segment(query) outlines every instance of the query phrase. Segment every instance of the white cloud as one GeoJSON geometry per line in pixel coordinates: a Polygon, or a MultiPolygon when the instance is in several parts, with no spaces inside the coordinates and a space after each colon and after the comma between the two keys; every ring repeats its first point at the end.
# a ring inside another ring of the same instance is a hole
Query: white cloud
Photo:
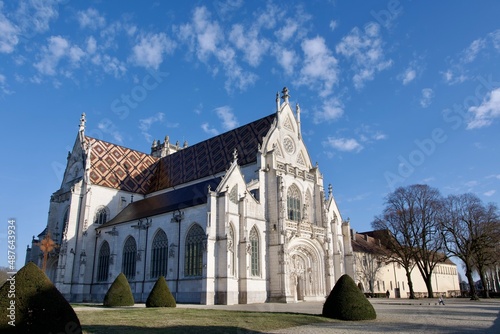
{"type": "Polygon", "coordinates": [[[59,0],[21,0],[15,15],[17,23],[24,37],[30,38],[35,34],[42,33],[48,31],[50,26],[50,21],[56,19],[58,16],[58,10],[59,0]]]}
{"type": "Polygon", "coordinates": [[[244,5],[244,0],[226,0],[224,1],[219,1],[215,3],[218,12],[220,17],[226,18],[239,9],[244,5]]]}
{"type": "Polygon", "coordinates": [[[344,107],[341,101],[337,98],[331,98],[323,101],[322,110],[315,111],[313,121],[316,125],[325,121],[330,122],[342,117],[344,111],[344,107]]]}
{"type": "Polygon", "coordinates": [[[498,51],[500,51],[500,29],[498,29],[488,34],[488,36],[491,40],[493,47],[498,51]]]}
{"type": "Polygon", "coordinates": [[[93,30],[100,28],[102,28],[106,25],[106,21],[104,17],[105,16],[100,15],[98,11],[96,9],[92,8],[88,8],[87,10],[83,11],[79,11],[77,14],[77,19],[81,28],[83,29],[85,28],[89,28],[93,30]]]}
{"type": "Polygon", "coordinates": [[[383,50],[383,44],[380,35],[380,27],[377,23],[371,22],[365,26],[364,32],[357,27],[353,28],[347,36],[343,37],[340,43],[336,47],[336,52],[342,55],[346,58],[352,60],[352,67],[354,71],[353,79],[354,85],[357,89],[362,88],[367,80],[373,80],[375,73],[386,69],[392,65],[392,60],[385,60],[385,56],[383,50]]]}
{"type": "Polygon", "coordinates": [[[218,135],[220,133],[214,128],[210,128],[210,127],[208,123],[203,123],[201,126],[204,132],[212,136],[218,135]]]}
{"type": "Polygon", "coordinates": [[[484,192],[484,193],[483,195],[488,197],[493,196],[496,192],[496,190],[491,190],[484,192]]]}
{"type": "Polygon", "coordinates": [[[2,94],[9,95],[13,93],[12,91],[8,89],[5,75],[1,74],[0,75],[0,96],[4,95],[2,94]]]}
{"type": "Polygon", "coordinates": [[[217,56],[218,60],[222,63],[226,76],[225,89],[229,92],[236,88],[240,90],[244,90],[249,86],[254,84],[257,79],[257,75],[253,73],[244,70],[237,62],[235,53],[233,49],[227,47],[222,49],[217,52],[217,56]]]}
{"type": "MultiPolygon", "coordinates": [[[[39,73],[44,75],[53,76],[57,74],[57,68],[60,62],[64,59],[68,60],[72,67],[78,67],[82,59],[86,54],[82,49],[77,46],[73,45],[67,40],[60,36],[51,36],[48,40],[48,46],[42,47],[42,53],[38,62],[33,65],[39,73]]],[[[61,72],[67,77],[71,75],[71,71],[67,69],[61,72]]]]}
{"type": "Polygon", "coordinates": [[[127,69],[125,64],[121,61],[115,57],[112,57],[106,54],[102,55],[96,54],[91,60],[92,63],[96,65],[101,66],[104,71],[108,74],[112,74],[115,78],[119,78],[126,73],[127,69]]]}
{"type": "Polygon", "coordinates": [[[236,128],[239,124],[235,116],[232,111],[232,109],[228,106],[222,106],[224,107],[219,107],[215,109],[216,112],[218,117],[222,120],[222,125],[225,130],[230,130],[236,128]]]}
{"type": "Polygon", "coordinates": [[[279,47],[281,48],[276,48],[274,52],[273,52],[279,65],[282,67],[286,74],[291,75],[294,71],[294,69],[298,61],[298,58],[294,50],[287,50],[283,48],[279,47]]]}
{"type": "Polygon", "coordinates": [[[62,58],[66,56],[70,48],[70,44],[67,40],[60,36],[51,36],[48,40],[48,47],[43,47],[42,51],[43,53],[42,58],[39,62],[34,64],[34,67],[42,74],[48,75],[52,76],[56,74],[56,68],[62,58]]]}
{"type": "Polygon", "coordinates": [[[480,51],[486,47],[486,42],[485,40],[480,38],[475,40],[464,50],[463,50],[460,58],[463,63],[469,63],[473,62],[476,58],[480,51]]]}
{"type": "Polygon", "coordinates": [[[312,88],[321,85],[320,96],[325,97],[332,93],[334,84],[336,84],[338,80],[338,64],[337,60],[327,46],[324,39],[318,36],[312,39],[307,39],[303,41],[301,45],[304,56],[303,66],[300,72],[298,83],[300,85],[306,85],[312,88]]]}
{"type": "Polygon", "coordinates": [[[403,85],[407,85],[408,84],[414,80],[416,76],[416,71],[410,67],[411,68],[406,69],[404,73],[401,75],[402,79],[403,85]]]}
{"type": "Polygon", "coordinates": [[[469,78],[468,77],[461,73],[456,73],[450,69],[449,69],[446,71],[441,73],[445,82],[451,85],[461,83],[467,80],[469,78]]]}
{"type": "Polygon", "coordinates": [[[0,2],[0,53],[9,53],[13,52],[15,48],[19,41],[18,36],[18,28],[11,22],[7,18],[2,12],[3,4],[4,3],[0,2]]]}
{"type": "Polygon", "coordinates": [[[263,38],[259,38],[259,31],[255,28],[249,30],[245,28],[240,24],[237,24],[233,26],[231,31],[229,35],[229,40],[235,45],[237,49],[243,52],[245,60],[252,66],[256,67],[260,64],[263,56],[267,53],[271,43],[267,39],[263,38]]]}
{"type": "Polygon", "coordinates": [[[157,113],[157,114],[148,118],[139,120],[139,128],[141,132],[144,136],[147,141],[150,142],[152,141],[152,137],[150,133],[149,132],[149,128],[156,123],[162,123],[164,119],[164,113],[157,113]]]}
{"type": "Polygon", "coordinates": [[[137,44],[132,49],[132,53],[131,60],[135,65],[147,68],[152,68],[156,70],[160,66],[163,61],[163,55],[172,53],[175,47],[175,43],[168,38],[163,32],[158,34],[149,34],[141,36],[137,44]]]}
{"type": "Polygon", "coordinates": [[[299,29],[299,25],[296,21],[291,19],[287,19],[285,23],[282,27],[282,28],[275,32],[276,37],[282,42],[285,42],[289,40],[296,34],[299,29]]]}
{"type": "Polygon", "coordinates": [[[334,31],[338,25],[338,22],[335,20],[331,20],[329,26],[332,32],[333,31],[334,31]]]}
{"type": "Polygon", "coordinates": [[[362,151],[363,147],[356,139],[352,138],[344,138],[328,137],[326,142],[324,142],[324,145],[340,151],[349,152],[357,152],[362,151]]]}
{"type": "Polygon", "coordinates": [[[175,28],[180,41],[187,44],[191,52],[195,53],[199,61],[207,65],[214,76],[219,73],[219,65],[222,65],[226,78],[225,87],[227,91],[231,91],[235,89],[243,90],[256,81],[257,77],[253,72],[246,71],[238,64],[235,50],[228,45],[224,40],[224,33],[217,21],[212,21],[210,12],[204,7],[197,7],[194,11],[191,22],[175,28]],[[213,56],[217,62],[213,66],[211,62],[213,56]]]}
{"type": "Polygon", "coordinates": [[[424,108],[425,108],[429,107],[432,102],[432,100],[434,96],[434,91],[430,88],[425,88],[421,90],[422,95],[420,101],[420,105],[424,108]]]}
{"type": "Polygon", "coordinates": [[[468,111],[472,114],[472,118],[468,121],[467,125],[467,129],[475,129],[485,127],[491,125],[494,119],[500,117],[500,87],[487,94],[481,105],[477,106],[470,107],[468,111]]]}
{"type": "Polygon", "coordinates": [[[360,137],[359,141],[366,144],[367,143],[371,143],[374,141],[378,141],[387,139],[387,135],[382,132],[383,131],[373,129],[374,126],[363,124],[360,127],[355,130],[355,133],[360,137]]]}
{"type": "Polygon", "coordinates": [[[500,52],[500,29],[498,29],[489,33],[484,37],[475,39],[463,50],[449,60],[450,64],[449,68],[445,71],[442,71],[443,78],[446,83],[450,85],[461,83],[472,78],[466,75],[467,71],[467,65],[474,62],[480,56],[482,52],[500,52]]]}
{"type": "Polygon", "coordinates": [[[96,52],[97,48],[97,43],[94,37],[92,36],[90,36],[87,40],[87,45],[86,50],[88,54],[93,54],[96,52]]]}
{"type": "Polygon", "coordinates": [[[108,134],[112,136],[114,141],[115,142],[119,144],[123,144],[123,136],[119,131],[114,123],[110,120],[106,118],[100,121],[97,126],[99,130],[106,134],[108,134]]]}
{"type": "Polygon", "coordinates": [[[210,14],[206,8],[207,7],[197,7],[194,12],[193,17],[193,24],[196,34],[196,39],[198,47],[197,52],[198,57],[202,60],[206,58],[208,55],[216,53],[219,44],[223,39],[223,34],[219,24],[215,21],[210,21],[210,14]]]}

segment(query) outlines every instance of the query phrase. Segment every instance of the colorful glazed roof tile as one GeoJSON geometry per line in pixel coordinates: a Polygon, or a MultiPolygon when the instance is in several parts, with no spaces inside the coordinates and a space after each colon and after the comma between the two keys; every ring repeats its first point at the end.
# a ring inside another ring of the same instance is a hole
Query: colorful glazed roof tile
{"type": "Polygon", "coordinates": [[[248,164],[256,162],[258,146],[262,144],[263,137],[267,135],[275,118],[276,114],[273,114],[248,124],[222,134],[181,150],[175,153],[162,158],[156,165],[156,170],[151,180],[149,193],[172,187],[222,172],[228,168],[233,158],[233,153],[235,149],[237,150],[238,164],[242,166],[248,164]]]}
{"type": "Polygon", "coordinates": [[[91,162],[90,179],[91,183],[116,189],[137,193],[145,194],[149,187],[149,181],[153,174],[154,170],[154,166],[158,159],[150,155],[90,137],[86,137],[86,139],[92,147],[90,161],[91,162]]]}

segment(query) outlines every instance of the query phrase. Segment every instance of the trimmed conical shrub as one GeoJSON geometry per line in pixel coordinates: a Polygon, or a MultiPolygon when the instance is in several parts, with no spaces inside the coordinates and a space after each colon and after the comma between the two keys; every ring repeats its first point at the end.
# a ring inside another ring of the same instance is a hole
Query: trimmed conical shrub
{"type": "Polygon", "coordinates": [[[82,333],[80,322],[74,310],[41,269],[33,263],[29,262],[24,267],[19,270],[13,278],[6,281],[0,289],[0,333],[82,333]]]}
{"type": "Polygon", "coordinates": [[[147,299],[146,303],[146,307],[176,307],[176,302],[173,296],[170,291],[165,279],[164,276],[160,276],[156,282],[147,299]]]}
{"type": "Polygon", "coordinates": [[[104,298],[103,305],[108,307],[127,306],[134,306],[134,298],[130,286],[126,277],[122,272],[116,278],[108,290],[104,298]]]}
{"type": "Polygon", "coordinates": [[[339,278],[324,304],[323,308],[322,315],[326,317],[343,320],[370,320],[376,318],[376,313],[372,305],[356,285],[352,278],[345,274],[339,278]]]}

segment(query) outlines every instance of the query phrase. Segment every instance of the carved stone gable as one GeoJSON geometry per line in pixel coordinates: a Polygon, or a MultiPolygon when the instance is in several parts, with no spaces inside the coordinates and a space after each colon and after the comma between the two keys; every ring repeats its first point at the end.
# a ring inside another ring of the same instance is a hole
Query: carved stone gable
{"type": "Polygon", "coordinates": [[[236,204],[238,204],[238,186],[237,184],[233,186],[229,194],[229,197],[230,201],[236,204]]]}
{"type": "Polygon", "coordinates": [[[283,125],[285,128],[293,132],[294,130],[292,123],[289,117],[287,117],[283,125]]]}
{"type": "Polygon", "coordinates": [[[304,157],[302,153],[303,152],[300,152],[297,157],[297,163],[300,165],[304,166],[306,165],[304,157]]]}

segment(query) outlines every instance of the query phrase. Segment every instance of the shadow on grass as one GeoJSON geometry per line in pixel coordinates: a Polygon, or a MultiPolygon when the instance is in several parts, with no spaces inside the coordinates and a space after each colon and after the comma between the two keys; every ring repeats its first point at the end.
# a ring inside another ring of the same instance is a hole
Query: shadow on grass
{"type": "Polygon", "coordinates": [[[168,333],[177,334],[194,334],[198,333],[209,334],[253,334],[264,333],[264,332],[249,330],[244,328],[229,326],[176,326],[161,328],[154,328],[130,326],[116,326],[97,325],[93,326],[83,326],[83,333],[86,334],[147,334],[170,334],[168,333]]]}

